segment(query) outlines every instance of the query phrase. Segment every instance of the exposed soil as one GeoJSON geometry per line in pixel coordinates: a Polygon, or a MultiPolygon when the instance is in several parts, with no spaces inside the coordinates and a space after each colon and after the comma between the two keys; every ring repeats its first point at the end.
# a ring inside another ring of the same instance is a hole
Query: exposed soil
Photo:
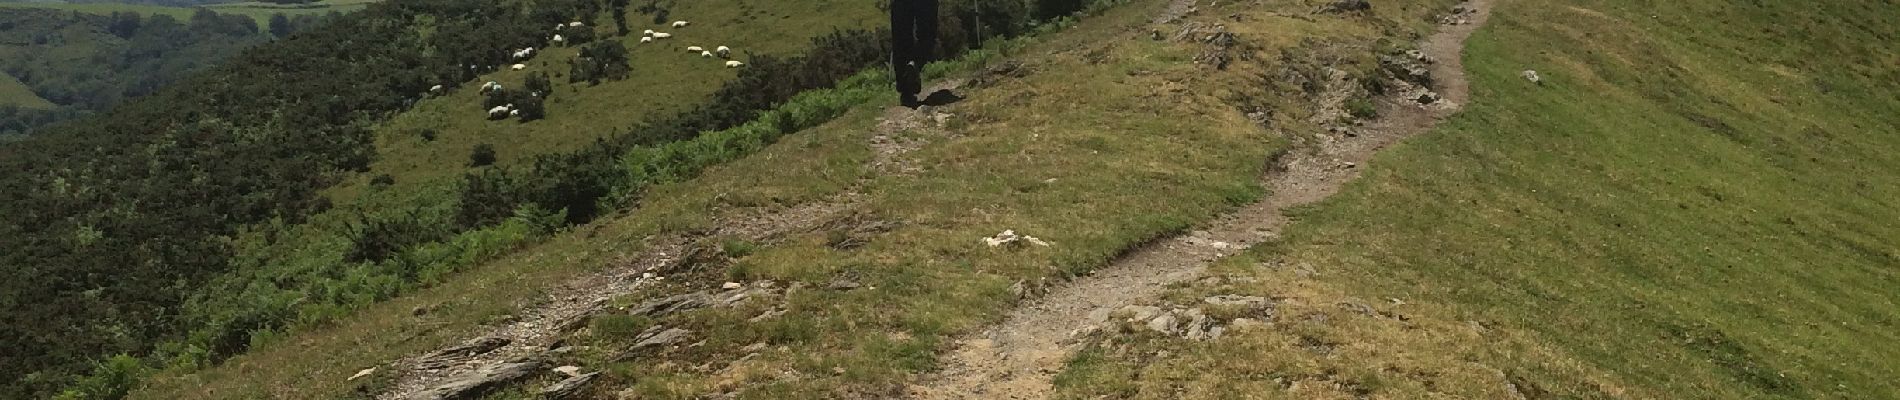
{"type": "MultiPolygon", "coordinates": [[[[813,230],[849,217],[859,196],[854,188],[829,199],[775,210],[722,217],[710,232],[676,233],[648,240],[648,249],[627,259],[616,260],[605,270],[565,282],[537,303],[528,305],[506,323],[485,327],[467,341],[396,361],[392,366],[397,373],[396,383],[377,399],[410,399],[433,398],[434,389],[480,373],[484,368],[536,358],[549,352],[561,337],[584,324],[588,316],[602,312],[613,298],[630,295],[662,283],[692,253],[695,240],[707,237],[730,237],[759,242],[791,233],[813,230]]],[[[943,106],[928,106],[915,110],[898,106],[887,109],[872,133],[870,145],[877,154],[870,167],[883,174],[901,174],[916,170],[904,156],[941,134],[944,121],[954,115],[943,106]]],[[[959,89],[967,79],[949,79],[929,87],[927,92],[959,89]]]]}
{"type": "MultiPolygon", "coordinates": [[[[1395,96],[1379,101],[1379,117],[1351,130],[1351,134],[1326,137],[1278,158],[1263,175],[1261,184],[1271,190],[1269,197],[1222,217],[1203,230],[1150,243],[1089,275],[1052,289],[1047,295],[1011,312],[1004,322],[979,334],[963,338],[945,360],[943,370],[909,389],[913,398],[932,399],[996,398],[1001,399],[1040,399],[1050,397],[1053,378],[1076,348],[1075,334],[1096,327],[1113,310],[1159,295],[1168,285],[1197,278],[1212,261],[1275,237],[1288,221],[1282,210],[1326,199],[1359,174],[1361,169],[1378,151],[1410,136],[1426,132],[1469,100],[1469,92],[1460,57],[1464,41],[1487,20],[1494,0],[1472,0],[1463,7],[1473,10],[1419,44],[1426,56],[1437,61],[1429,65],[1436,91],[1442,100],[1431,106],[1421,106],[1410,98],[1395,96]]],[[[1158,21],[1178,18],[1178,13],[1192,8],[1192,1],[1181,1],[1171,5],[1158,21]]]]}
{"type": "Polygon", "coordinates": [[[749,215],[725,218],[710,232],[668,235],[650,241],[647,250],[628,259],[616,261],[606,270],[571,280],[554,289],[550,295],[538,303],[527,306],[507,323],[487,327],[466,342],[428,353],[409,357],[394,363],[399,374],[395,385],[378,399],[426,398],[430,389],[494,365],[532,359],[548,352],[561,336],[585,323],[585,318],[606,308],[610,300],[664,283],[666,276],[690,255],[695,239],[703,237],[733,237],[759,241],[786,234],[815,228],[842,215],[849,208],[847,200],[818,202],[749,215]]]}

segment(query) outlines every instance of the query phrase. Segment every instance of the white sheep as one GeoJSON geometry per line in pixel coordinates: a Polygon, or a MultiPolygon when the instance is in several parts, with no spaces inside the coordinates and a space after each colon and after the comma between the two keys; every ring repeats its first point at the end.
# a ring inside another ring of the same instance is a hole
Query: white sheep
{"type": "Polygon", "coordinates": [[[511,117],[519,117],[520,115],[520,110],[518,109],[511,109],[508,115],[511,117]]]}
{"type": "Polygon", "coordinates": [[[505,106],[497,106],[488,110],[488,114],[490,118],[501,118],[511,112],[510,107],[503,105],[505,106]]]}
{"type": "Polygon", "coordinates": [[[746,64],[739,61],[734,60],[730,60],[725,63],[726,67],[731,68],[737,68],[742,66],[746,64]]]}
{"type": "Polygon", "coordinates": [[[690,22],[682,20],[680,21],[674,21],[671,26],[676,28],[685,27],[691,24],[690,22]]]}
{"type": "Polygon", "coordinates": [[[561,34],[556,34],[552,37],[551,41],[557,45],[561,44],[565,44],[565,39],[561,34]]]}
{"type": "Polygon", "coordinates": [[[437,84],[428,89],[430,93],[441,93],[444,89],[444,85],[437,84]]]}
{"type": "Polygon", "coordinates": [[[566,24],[557,23],[554,28],[554,30],[559,31],[566,27],[566,24]]]}
{"type": "Polygon", "coordinates": [[[699,46],[690,46],[686,48],[687,53],[688,52],[702,52],[706,50],[703,47],[699,46]]]}
{"type": "Polygon", "coordinates": [[[660,39],[668,38],[672,37],[672,34],[663,32],[656,32],[651,36],[657,38],[662,38],[660,39]]]}
{"type": "Polygon", "coordinates": [[[584,26],[584,23],[579,21],[569,22],[568,25],[570,27],[580,27],[584,26]]]}
{"type": "Polygon", "coordinates": [[[653,36],[656,32],[652,30],[648,29],[649,30],[644,30],[643,35],[648,37],[653,36]]]}
{"type": "Polygon", "coordinates": [[[713,53],[709,51],[701,51],[701,56],[706,58],[710,58],[715,57],[713,53]]]}
{"type": "Polygon", "coordinates": [[[511,70],[519,71],[524,69],[528,66],[524,64],[515,64],[511,66],[511,70]]]}
{"type": "Polygon", "coordinates": [[[493,81],[488,81],[481,86],[479,92],[485,94],[494,91],[498,91],[502,90],[502,85],[497,82],[493,81]]]}
{"type": "Polygon", "coordinates": [[[729,57],[731,52],[730,48],[726,46],[718,46],[715,50],[718,56],[722,58],[729,57]]]}
{"type": "Polygon", "coordinates": [[[640,41],[640,43],[649,43],[653,42],[653,38],[651,37],[642,37],[640,41]]]}

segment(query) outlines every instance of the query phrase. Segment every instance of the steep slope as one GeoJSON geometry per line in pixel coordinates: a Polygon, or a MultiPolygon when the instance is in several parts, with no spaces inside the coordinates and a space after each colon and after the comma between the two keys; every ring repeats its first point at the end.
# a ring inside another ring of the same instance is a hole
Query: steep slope
{"type": "Polygon", "coordinates": [[[1135,308],[1117,317],[1056,380],[1069,398],[1231,398],[1241,393],[1268,398],[1890,398],[1900,394],[1894,380],[1896,308],[1897,258],[1895,147],[1900,98],[1894,97],[1896,15],[1877,4],[1848,1],[1738,3],[1599,1],[1501,1],[1489,26],[1473,38],[1465,59],[1473,81],[1473,104],[1437,131],[1402,144],[1373,162],[1366,177],[1332,200],[1300,211],[1286,237],[1219,264],[1209,279],[1173,290],[1153,304],[1167,310],[1203,312],[1228,330],[1219,339],[1195,340],[1153,330],[1135,308]],[[1250,308],[1226,303],[1238,294],[1263,300],[1250,308]]]}
{"type": "MultiPolygon", "coordinates": [[[[1462,18],[1450,1],[1346,7],[1354,2],[1271,1],[1254,4],[1143,0],[1088,12],[1082,22],[1042,24],[1033,39],[995,43],[990,51],[932,67],[934,80],[965,99],[917,111],[892,107],[888,75],[876,70],[784,101],[747,123],[659,143],[583,148],[583,159],[503,154],[504,163],[528,169],[574,161],[582,174],[529,175],[533,184],[580,187],[621,178],[638,184],[578,204],[602,209],[597,218],[563,230],[559,212],[525,202],[508,221],[402,252],[427,263],[334,263],[330,253],[231,285],[301,302],[280,310],[321,321],[256,335],[249,352],[210,369],[169,371],[133,395],[139,398],[369,398],[452,391],[479,371],[516,366],[522,375],[478,387],[494,398],[523,398],[558,381],[589,380],[582,396],[636,398],[884,398],[931,394],[936,373],[956,373],[959,343],[1007,321],[1014,309],[1150,245],[1188,244],[1197,264],[1237,249],[1190,232],[1227,226],[1218,217],[1257,200],[1298,194],[1298,188],[1262,187],[1257,178],[1277,160],[1304,160],[1329,177],[1366,173],[1338,200],[1294,211],[1286,236],[1213,267],[1214,275],[1164,293],[1158,304],[1199,304],[1224,293],[1202,311],[1231,329],[1220,339],[1198,342],[1115,326],[1102,334],[1072,338],[1086,345],[1060,374],[1039,362],[1057,397],[1491,397],[1557,395],[1645,397],[1704,390],[1723,396],[1752,396],[1751,379],[1777,384],[1765,361],[1719,329],[1641,340],[1587,329],[1660,317],[1593,297],[1636,285],[1604,280],[1618,263],[1678,250],[1668,233],[1602,225],[1599,232],[1650,234],[1634,255],[1563,251],[1567,239],[1546,233],[1591,227],[1553,208],[1573,185],[1605,193],[1653,165],[1688,168],[1771,189],[1786,176],[1759,178],[1660,155],[1653,135],[1719,150],[1751,154],[1658,127],[1728,131],[1747,143],[1782,145],[1768,129],[1656,111],[1706,100],[1673,91],[1685,87],[1747,94],[1746,85],[1696,84],[1685,77],[1723,77],[1701,69],[1662,80],[1573,61],[1671,60],[1676,68],[1727,65],[1734,53],[1688,47],[1621,53],[1580,38],[1676,31],[1666,43],[1695,43],[1675,18],[1631,31],[1578,19],[1557,5],[1503,3],[1490,30],[1510,29],[1521,42],[1479,34],[1470,53],[1475,102],[1442,129],[1365,163],[1330,159],[1327,144],[1353,144],[1397,108],[1445,102],[1409,86],[1431,83],[1404,51],[1445,17],[1462,18]],[[1659,368],[1745,377],[1739,380],[1657,381],[1659,368]],[[1583,266],[1587,271],[1506,268],[1504,258],[1583,266]],[[1594,137],[1615,138],[1616,151],[1582,152],[1594,137]],[[1005,229],[1038,238],[989,246],[1005,229]],[[1612,162],[1630,162],[1613,174],[1575,175],[1612,162]],[[1544,70],[1542,87],[1518,77],[1524,67],[1544,70]],[[1560,145],[1524,131],[1571,132],[1560,145]],[[1553,39],[1536,26],[1578,30],[1553,39]],[[551,367],[572,365],[581,375],[570,378],[551,367]],[[1590,312],[1552,315],[1557,304],[1590,312]]],[[[331,192],[358,210],[481,198],[449,194],[464,144],[505,140],[505,148],[557,150],[597,135],[562,131],[616,115],[579,108],[566,123],[468,122],[475,96],[456,91],[380,127],[379,144],[405,155],[375,164],[408,190],[383,192],[366,182],[331,192]],[[446,151],[404,141],[446,125],[437,137],[479,129],[446,151]]],[[[1819,74],[1820,64],[1793,63],[1831,50],[1859,56],[1819,82],[1869,103],[1849,105],[1813,96],[1761,97],[1747,109],[1773,110],[1774,99],[1802,104],[1796,117],[1838,108],[1845,124],[1882,128],[1885,51],[1843,40],[1822,42],[1822,51],[1782,55],[1785,72],[1819,74]]],[[[1856,289],[1869,322],[1826,332],[1884,340],[1880,293],[1856,289]]],[[[1747,298],[1734,292],[1652,290],[1640,304],[1747,298]]],[[[274,255],[349,247],[346,235],[262,246],[274,255]]],[[[556,90],[616,104],[640,104],[627,88],[556,90]]],[[[1590,213],[1633,225],[1619,213],[1671,213],[1618,202],[1590,213]]],[[[1847,197],[1829,205],[1879,217],[1878,197],[1847,197]]],[[[1847,256],[1876,261],[1889,251],[1850,239],[1847,256]]],[[[1869,368],[1824,372],[1852,378],[1880,376],[1879,358],[1867,357],[1869,368]]],[[[1876,263],[1833,278],[1884,282],[1876,263]]],[[[1829,219],[1871,238],[1893,237],[1880,226],[1829,219]]],[[[1725,160],[1796,167],[1800,157],[1725,160]]],[[[1888,139],[1826,135],[1879,150],[1888,139]]],[[[1669,230],[1724,229],[1673,218],[1669,230]]],[[[1886,27],[1876,12],[1846,26],[1886,27]]],[[[491,167],[466,176],[468,183],[511,170],[491,167]]],[[[425,223],[452,221],[442,209],[426,209],[425,223]]],[[[1858,159],[1886,166],[1878,150],[1863,150],[1858,159]]],[[[1785,6],[1759,6],[1743,13],[1783,14],[1785,6]]],[[[1799,244],[1781,250],[1828,256],[1799,244]]]]}
{"type": "MultiPolygon", "coordinates": [[[[644,193],[635,208],[552,236],[549,241],[468,269],[439,284],[272,342],[214,369],[162,378],[137,396],[151,398],[395,396],[510,361],[545,362],[496,396],[521,396],[561,378],[545,368],[570,363],[586,371],[605,371],[585,390],[598,397],[684,398],[723,395],[770,398],[871,398],[902,395],[957,338],[1002,318],[1015,303],[1057,280],[1085,273],[1152,239],[1182,232],[1262,195],[1254,176],[1293,138],[1306,138],[1352,117],[1317,118],[1304,107],[1312,94],[1262,77],[1298,63],[1266,56],[1283,52],[1329,58],[1344,83],[1385,74],[1377,59],[1401,52],[1356,43],[1430,27],[1421,20],[1446,9],[1446,4],[1392,7],[1387,14],[1336,16],[1293,26],[1248,19],[1269,40],[1240,44],[1206,21],[1163,18],[1171,4],[1136,0],[1074,23],[1047,24],[1035,39],[997,44],[997,52],[933,67],[966,100],[920,111],[891,108],[887,75],[875,72],[789,105],[793,108],[846,106],[849,110],[827,124],[789,134],[761,152],[644,193]],[[989,247],[981,239],[1010,228],[1050,244],[989,247]],[[1303,48],[1302,39],[1315,36],[1356,41],[1329,49],[1303,48]],[[596,297],[595,286],[618,286],[624,295],[596,297]]],[[[1335,102],[1365,101],[1365,88],[1353,84],[1338,92],[1335,102]]],[[[1297,73],[1320,77],[1319,65],[1305,65],[1297,73]]],[[[656,155],[637,152],[621,159],[633,163],[656,155]]],[[[717,147],[721,141],[694,141],[684,147],[717,147]]],[[[1199,18],[1226,16],[1204,5],[1199,18]]],[[[1302,3],[1279,6],[1309,13],[1302,3]]]]}
{"type": "MultiPolygon", "coordinates": [[[[263,44],[206,71],[95,115],[59,124],[60,135],[37,135],[0,145],[0,244],[0,267],[14,278],[0,283],[0,324],[2,397],[42,397],[92,370],[104,380],[88,386],[111,393],[139,362],[103,362],[115,353],[154,354],[155,365],[206,363],[241,348],[264,319],[249,319],[218,333],[188,337],[184,331],[205,329],[206,315],[191,316],[187,301],[211,279],[233,267],[233,236],[260,222],[293,224],[327,206],[316,193],[346,171],[363,168],[372,157],[366,125],[408,105],[405,99],[429,87],[426,82],[466,78],[455,64],[506,57],[456,45],[534,40],[546,26],[580,15],[579,2],[538,2],[549,11],[535,13],[517,3],[437,2],[379,6],[281,40],[263,44]],[[464,35],[425,40],[409,21],[425,15],[433,28],[464,28],[464,35]],[[338,76],[380,77],[375,79],[342,79],[338,76]],[[421,48],[442,46],[426,54],[421,48]]],[[[206,12],[189,30],[236,28],[249,35],[248,19],[206,12]]],[[[32,63],[49,59],[31,57],[4,61],[32,63]]]]}

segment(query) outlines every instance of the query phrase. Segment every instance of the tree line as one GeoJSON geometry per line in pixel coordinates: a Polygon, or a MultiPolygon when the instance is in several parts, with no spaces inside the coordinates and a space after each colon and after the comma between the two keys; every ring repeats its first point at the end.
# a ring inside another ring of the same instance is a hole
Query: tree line
{"type": "Polygon", "coordinates": [[[0,70],[19,79],[35,93],[59,107],[46,110],[11,108],[0,110],[0,134],[23,134],[41,126],[110,108],[124,100],[147,95],[172,82],[211,67],[255,45],[319,23],[324,18],[315,15],[273,16],[263,31],[251,17],[199,9],[184,21],[165,14],[147,16],[134,12],[115,12],[105,15],[44,9],[22,8],[0,13],[0,40],[16,44],[9,57],[0,57],[0,70]]]}

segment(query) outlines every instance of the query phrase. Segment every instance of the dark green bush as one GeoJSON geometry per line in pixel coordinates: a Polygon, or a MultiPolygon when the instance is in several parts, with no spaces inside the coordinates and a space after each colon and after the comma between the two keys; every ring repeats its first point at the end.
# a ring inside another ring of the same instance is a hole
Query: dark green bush
{"type": "Polygon", "coordinates": [[[493,144],[483,143],[474,146],[470,154],[468,166],[473,167],[479,167],[491,165],[496,162],[496,152],[493,144]]]}

